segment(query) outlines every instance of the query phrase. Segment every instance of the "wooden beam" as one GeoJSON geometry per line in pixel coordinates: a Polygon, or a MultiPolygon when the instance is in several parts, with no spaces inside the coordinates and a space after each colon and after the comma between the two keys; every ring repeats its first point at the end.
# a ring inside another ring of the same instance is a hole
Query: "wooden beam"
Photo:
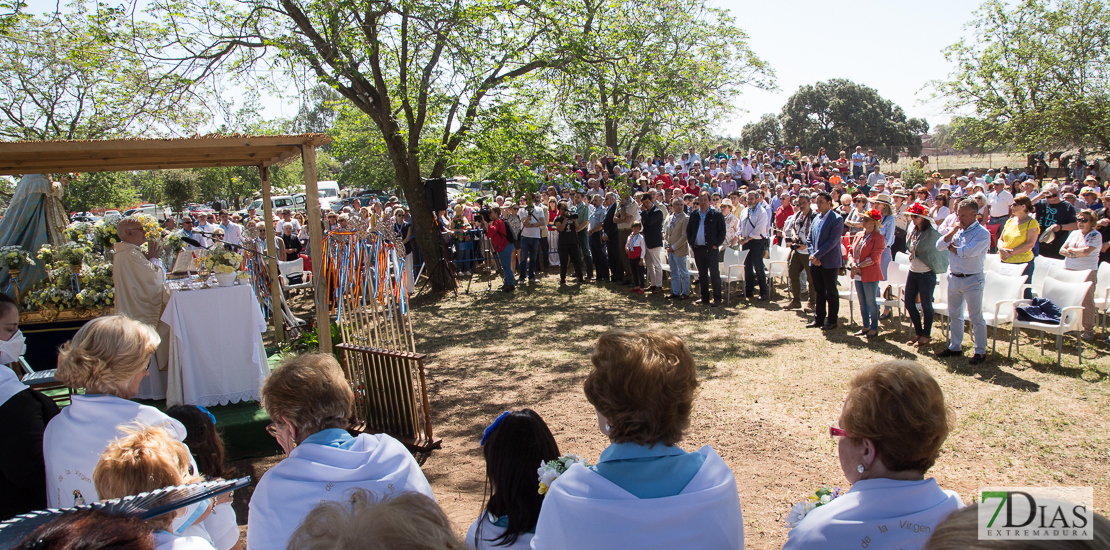
{"type": "Polygon", "coordinates": [[[323,248],[325,244],[321,219],[317,180],[315,147],[307,144],[302,150],[302,159],[306,198],[306,212],[310,235],[310,251],[313,269],[313,279],[316,290],[314,294],[316,306],[316,325],[320,352],[332,354],[332,346],[330,322],[330,313],[327,303],[328,283],[320,277],[323,270],[323,248]]]}
{"type": "Polygon", "coordinates": [[[13,166],[0,165],[0,175],[20,175],[40,173],[75,172],[81,173],[90,172],[152,170],[179,169],[211,167],[252,166],[270,166],[285,159],[272,157],[271,158],[255,159],[248,162],[232,161],[213,161],[209,162],[197,161],[186,161],[170,163],[116,163],[109,165],[92,166],[80,164],[60,166],[55,162],[49,165],[13,166]]]}
{"type": "Polygon", "coordinates": [[[264,219],[266,245],[265,249],[273,252],[267,260],[267,269],[270,281],[270,289],[272,300],[272,317],[276,342],[284,342],[286,338],[283,322],[283,315],[282,304],[283,294],[279,278],[277,259],[279,253],[275,245],[275,232],[273,218],[273,210],[271,198],[271,187],[268,167],[261,166],[260,169],[263,198],[264,219]]]}
{"type": "Polygon", "coordinates": [[[14,154],[4,151],[0,153],[0,162],[70,161],[89,160],[107,161],[115,159],[138,159],[142,161],[176,161],[192,159],[228,159],[237,158],[247,160],[273,156],[279,154],[290,156],[299,155],[301,149],[297,146],[267,146],[263,147],[236,148],[222,147],[186,148],[153,152],[149,150],[87,151],[68,152],[64,158],[58,159],[58,152],[48,151],[29,152],[14,154]]]}
{"type": "Polygon", "coordinates": [[[53,152],[60,153],[68,153],[80,151],[126,151],[186,150],[196,148],[231,148],[273,146],[319,146],[331,142],[330,136],[322,134],[228,137],[164,139],[134,139],[71,141],[39,141],[7,142],[3,143],[3,150],[7,153],[53,152]]]}

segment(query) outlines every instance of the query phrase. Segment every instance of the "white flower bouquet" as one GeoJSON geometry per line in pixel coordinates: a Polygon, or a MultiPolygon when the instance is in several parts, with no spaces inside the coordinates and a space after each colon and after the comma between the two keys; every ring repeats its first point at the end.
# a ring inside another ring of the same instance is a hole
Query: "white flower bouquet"
{"type": "Polygon", "coordinates": [[[238,270],[243,260],[243,256],[230,250],[222,243],[217,243],[208,253],[203,259],[204,266],[212,273],[232,273],[238,270]]]}
{"type": "Polygon", "coordinates": [[[99,243],[104,251],[111,250],[115,243],[120,241],[117,225],[121,218],[117,217],[112,217],[99,220],[93,226],[93,235],[97,243],[99,243]]]}
{"type": "Polygon", "coordinates": [[[12,270],[19,270],[29,265],[35,265],[34,261],[26,250],[19,246],[12,245],[0,248],[0,267],[12,270]]]}
{"type": "Polygon", "coordinates": [[[843,494],[843,492],[840,487],[835,487],[831,490],[826,487],[822,487],[806,497],[806,499],[795,504],[791,509],[787,516],[785,522],[789,527],[793,528],[797,526],[807,514],[816,508],[829,503],[843,494]]]}
{"type": "Polygon", "coordinates": [[[80,242],[91,243],[95,231],[94,224],[87,222],[73,222],[66,227],[64,233],[67,239],[73,242],[80,242]]]}
{"type": "Polygon", "coordinates": [[[539,494],[546,494],[553,482],[570,468],[574,464],[581,464],[587,467],[591,465],[588,462],[577,455],[572,453],[568,453],[555,460],[549,461],[542,461],[540,466],[537,471],[539,478],[539,494]]]}

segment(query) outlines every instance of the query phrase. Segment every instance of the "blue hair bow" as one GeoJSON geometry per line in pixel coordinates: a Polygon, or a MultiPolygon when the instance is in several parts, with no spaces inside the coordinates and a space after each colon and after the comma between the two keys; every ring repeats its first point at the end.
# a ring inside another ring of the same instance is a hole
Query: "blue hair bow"
{"type": "Polygon", "coordinates": [[[483,435],[480,442],[480,446],[484,446],[485,443],[490,434],[495,430],[505,417],[509,415],[512,411],[505,411],[498,416],[489,426],[484,429],[483,435]]]}
{"type": "Polygon", "coordinates": [[[212,413],[209,410],[202,406],[197,406],[197,408],[208,416],[212,421],[213,425],[217,424],[216,423],[216,419],[212,413]]]}

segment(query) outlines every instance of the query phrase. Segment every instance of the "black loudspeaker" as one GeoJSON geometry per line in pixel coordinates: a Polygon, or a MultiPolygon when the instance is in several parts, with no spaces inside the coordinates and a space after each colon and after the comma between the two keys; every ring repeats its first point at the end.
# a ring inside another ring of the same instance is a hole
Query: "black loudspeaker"
{"type": "Polygon", "coordinates": [[[446,178],[425,179],[426,195],[426,200],[428,205],[431,210],[436,212],[448,209],[448,201],[446,191],[446,178]]]}

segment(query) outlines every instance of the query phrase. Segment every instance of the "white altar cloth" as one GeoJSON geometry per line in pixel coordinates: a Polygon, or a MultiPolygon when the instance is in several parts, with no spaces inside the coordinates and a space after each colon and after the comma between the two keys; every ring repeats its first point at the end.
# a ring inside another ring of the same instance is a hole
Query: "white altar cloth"
{"type": "Polygon", "coordinates": [[[186,404],[205,406],[221,405],[260,398],[260,387],[269,370],[261,335],[268,327],[251,286],[247,285],[190,290],[179,290],[171,283],[171,296],[161,318],[171,329],[167,390],[167,406],[186,404]]]}

